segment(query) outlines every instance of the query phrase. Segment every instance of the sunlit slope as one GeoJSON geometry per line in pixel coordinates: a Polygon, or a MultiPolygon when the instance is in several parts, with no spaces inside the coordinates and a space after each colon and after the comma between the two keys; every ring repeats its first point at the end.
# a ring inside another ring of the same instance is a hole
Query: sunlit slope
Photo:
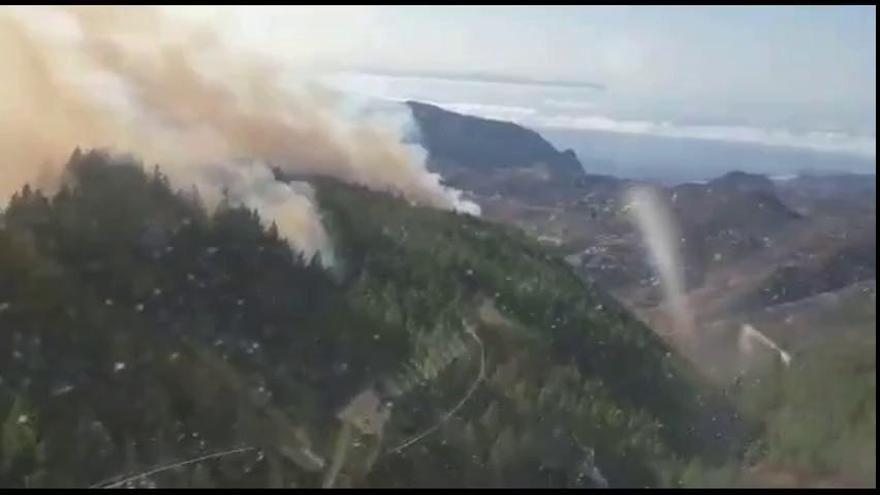
{"type": "Polygon", "coordinates": [[[313,181],[338,261],[329,269],[293,254],[274,227],[229,203],[208,214],[195,192],[174,193],[160,172],[145,172],[136,164],[89,152],[68,165],[70,184],[51,197],[29,189],[20,191],[5,210],[0,238],[0,410],[2,441],[0,483],[4,486],[88,486],[101,482],[162,486],[675,486],[683,464],[707,451],[722,457],[736,432],[709,419],[716,407],[656,336],[597,289],[583,282],[561,261],[515,231],[470,217],[413,206],[399,199],[330,181],[313,181]],[[130,477],[164,465],[232,449],[247,449],[146,476],[130,477]],[[372,405],[374,390],[384,401],[372,405]]]}

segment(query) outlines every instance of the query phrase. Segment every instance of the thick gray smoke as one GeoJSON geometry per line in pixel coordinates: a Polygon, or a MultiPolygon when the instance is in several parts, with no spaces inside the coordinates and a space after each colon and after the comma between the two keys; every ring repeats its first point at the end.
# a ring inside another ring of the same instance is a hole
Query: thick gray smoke
{"type": "Polygon", "coordinates": [[[627,191],[627,205],[634,215],[636,223],[647,245],[651,258],[659,276],[666,304],[674,323],[674,333],[672,337],[678,344],[690,344],[694,336],[694,318],[685,291],[683,267],[678,250],[678,230],[671,214],[655,190],[645,186],[636,186],[627,191]]]}
{"type": "Polygon", "coordinates": [[[292,245],[307,254],[321,251],[325,259],[332,259],[332,251],[308,189],[276,182],[267,163],[289,172],[330,176],[401,196],[421,204],[478,214],[480,209],[440,183],[438,176],[427,171],[422,156],[400,143],[399,128],[412,119],[406,110],[388,114],[380,121],[341,115],[347,111],[341,96],[306,86],[295,87],[280,82],[290,68],[226,48],[214,32],[186,27],[161,16],[155,8],[60,8],[0,9],[0,151],[5,156],[0,166],[0,197],[3,201],[26,181],[48,189],[60,178],[60,166],[76,146],[134,152],[149,162],[160,162],[176,187],[188,190],[194,184],[209,201],[226,188],[234,199],[258,210],[265,220],[274,220],[292,245]]]}

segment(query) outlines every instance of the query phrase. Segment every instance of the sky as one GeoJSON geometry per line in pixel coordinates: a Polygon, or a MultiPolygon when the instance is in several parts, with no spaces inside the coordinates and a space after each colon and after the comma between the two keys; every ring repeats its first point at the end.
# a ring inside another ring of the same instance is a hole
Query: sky
{"type": "Polygon", "coordinates": [[[225,7],[164,7],[173,15],[220,29],[230,45],[285,61],[295,73],[308,75],[342,90],[385,99],[422,99],[484,116],[510,119],[536,127],[582,129],[760,142],[853,153],[873,158],[876,153],[876,11],[874,6],[735,7],[559,6],[229,6],[225,7]]]}

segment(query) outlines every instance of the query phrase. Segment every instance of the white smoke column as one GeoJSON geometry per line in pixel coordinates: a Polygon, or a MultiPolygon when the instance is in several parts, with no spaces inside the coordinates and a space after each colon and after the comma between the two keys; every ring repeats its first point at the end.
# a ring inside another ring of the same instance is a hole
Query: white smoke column
{"type": "Polygon", "coordinates": [[[276,180],[270,167],[258,160],[235,163],[230,162],[171,169],[169,174],[173,182],[199,184],[199,193],[209,210],[215,209],[222,199],[225,190],[228,200],[235,206],[244,206],[258,210],[263,222],[275,222],[280,235],[308,259],[317,254],[321,254],[321,261],[324,266],[332,266],[335,260],[332,247],[317,210],[311,185],[301,182],[281,182],[276,180]]]}
{"type": "Polygon", "coordinates": [[[420,143],[420,130],[411,110],[406,104],[400,101],[391,101],[351,94],[343,96],[328,88],[325,91],[335,93],[342,103],[338,109],[341,120],[360,122],[385,130],[400,139],[400,145],[407,153],[412,167],[419,170],[416,189],[438,192],[445,202],[449,204],[453,210],[478,217],[481,213],[481,207],[474,202],[464,199],[462,191],[442,185],[440,174],[428,172],[427,163],[428,152],[420,143]]]}
{"type": "Polygon", "coordinates": [[[694,318],[687,301],[685,293],[683,268],[678,251],[678,230],[665,204],[654,189],[642,186],[635,186],[627,192],[627,210],[632,210],[635,216],[636,223],[643,237],[660,278],[666,305],[671,313],[674,324],[674,338],[680,343],[690,344],[694,335],[694,318]]]}
{"type": "Polygon", "coordinates": [[[749,356],[753,354],[754,350],[752,343],[756,341],[777,352],[785,366],[789,366],[791,361],[791,357],[789,353],[780,348],[777,344],[750,324],[746,323],[741,328],[740,335],[738,341],[740,351],[745,355],[749,356]]]}
{"type": "Polygon", "coordinates": [[[369,119],[339,117],[346,101],[327,91],[291,83],[291,75],[308,77],[294,68],[235,49],[235,43],[225,45],[211,26],[184,26],[150,8],[0,9],[0,151],[0,202],[26,182],[47,179],[37,185],[48,190],[61,174],[59,169],[75,147],[101,148],[134,153],[149,163],[159,163],[177,188],[188,190],[195,184],[203,194],[215,197],[225,188],[235,200],[258,210],[264,220],[276,222],[280,231],[295,247],[308,254],[319,250],[325,262],[333,258],[309,190],[275,181],[267,162],[291,175],[325,175],[400,196],[414,203],[477,214],[476,205],[462,200],[458,192],[442,186],[439,177],[426,171],[423,150],[401,145],[400,126],[412,126],[412,116],[397,106],[398,125],[379,125],[369,119]]]}

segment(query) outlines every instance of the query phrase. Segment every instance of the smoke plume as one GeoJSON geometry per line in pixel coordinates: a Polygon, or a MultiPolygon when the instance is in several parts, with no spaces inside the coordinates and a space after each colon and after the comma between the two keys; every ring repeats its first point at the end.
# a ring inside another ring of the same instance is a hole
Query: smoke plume
{"type": "Polygon", "coordinates": [[[422,157],[401,143],[394,127],[340,113],[346,109],[342,96],[304,85],[282,84],[290,69],[225,47],[216,32],[182,25],[149,8],[0,9],[0,64],[4,75],[0,80],[0,194],[3,200],[26,181],[48,189],[60,178],[59,169],[74,147],[103,148],[134,152],[150,162],[160,163],[175,185],[185,190],[194,184],[210,203],[225,187],[232,198],[260,211],[262,217],[277,222],[280,231],[295,247],[308,254],[331,251],[308,187],[275,181],[271,165],[290,173],[326,175],[405,197],[413,202],[478,214],[480,209],[440,183],[439,176],[427,172],[422,157]]]}

